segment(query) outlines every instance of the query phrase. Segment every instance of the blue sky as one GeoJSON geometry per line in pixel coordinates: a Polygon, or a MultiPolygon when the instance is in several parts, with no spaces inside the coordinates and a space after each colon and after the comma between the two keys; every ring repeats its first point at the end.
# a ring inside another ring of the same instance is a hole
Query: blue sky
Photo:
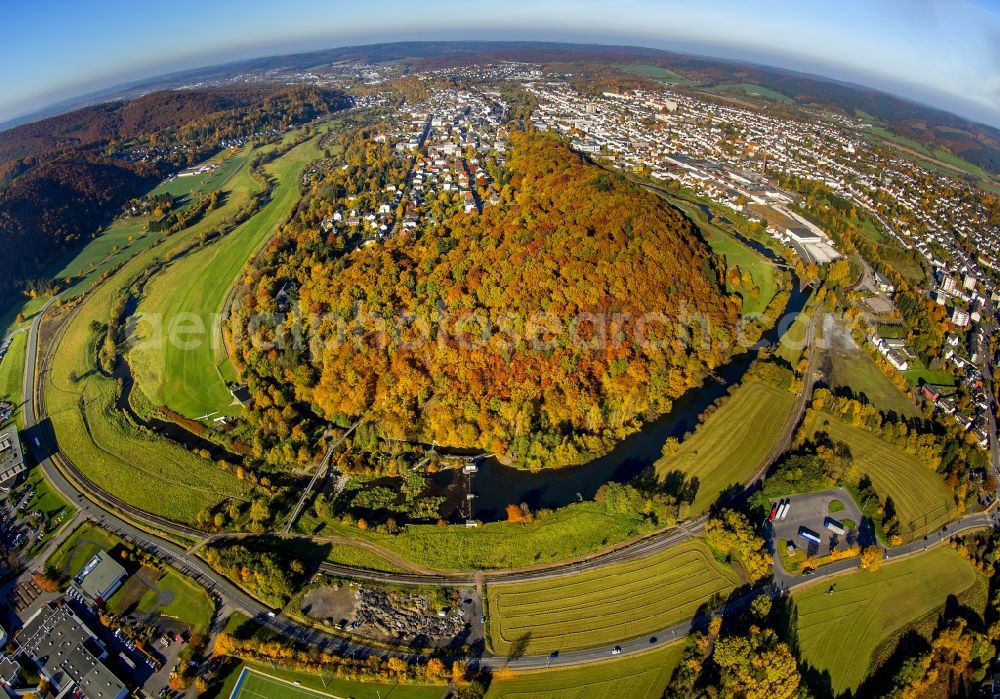
{"type": "Polygon", "coordinates": [[[835,3],[774,0],[615,0],[571,2],[564,0],[445,1],[239,0],[172,0],[138,12],[143,3],[108,0],[92,3],[75,0],[10,0],[0,12],[0,122],[66,98],[133,79],[235,59],[381,41],[415,39],[536,39],[631,44],[756,61],[870,85],[1000,127],[1000,0],[839,0],[835,3]]]}

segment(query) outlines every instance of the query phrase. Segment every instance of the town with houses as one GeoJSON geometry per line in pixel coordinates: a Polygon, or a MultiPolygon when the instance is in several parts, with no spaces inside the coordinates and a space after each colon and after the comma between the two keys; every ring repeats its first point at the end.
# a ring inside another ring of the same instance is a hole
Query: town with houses
{"type": "MultiPolygon", "coordinates": [[[[797,121],[770,115],[766,109],[752,109],[681,93],[670,88],[585,94],[573,88],[568,75],[545,73],[540,65],[511,62],[418,73],[430,93],[423,101],[399,105],[379,121],[375,141],[391,145],[406,175],[365,204],[351,200],[322,224],[326,232],[361,231],[367,246],[401,231],[414,231],[453,213],[479,211],[498,202],[497,174],[506,162],[509,106],[501,96],[501,86],[514,86],[531,96],[533,128],[560,133],[577,152],[627,173],[645,172],[648,182],[675,182],[732,213],[763,224],[776,241],[806,264],[824,265],[843,257],[829,234],[809,217],[802,196],[778,184],[791,178],[818,182],[878,223],[882,233],[922,256],[933,273],[933,283],[925,293],[945,308],[953,328],[943,356],[955,379],[971,393],[973,411],[958,411],[948,389],[922,382],[918,394],[933,407],[973,433],[985,449],[989,443],[988,416],[991,404],[982,371],[993,362],[983,325],[992,322],[992,304],[1000,299],[991,276],[1000,229],[986,225],[973,188],[962,180],[931,171],[901,156],[891,157],[864,138],[870,124],[844,115],[826,114],[823,120],[797,121]],[[436,87],[444,78],[481,89],[436,87]]],[[[919,360],[904,339],[879,336],[878,327],[900,316],[893,303],[893,284],[862,261],[866,270],[857,289],[863,293],[869,347],[900,372],[910,371],[919,360]]],[[[340,64],[321,74],[297,75],[301,81],[344,87],[363,81],[369,103],[383,105],[389,101],[371,94],[396,75],[393,67],[340,64]]]]}
{"type": "MultiPolygon", "coordinates": [[[[831,235],[811,217],[801,195],[780,183],[794,179],[817,182],[879,223],[880,233],[922,256],[933,273],[923,293],[944,308],[951,325],[939,369],[950,373],[955,383],[947,388],[925,380],[916,385],[916,398],[969,433],[982,449],[997,448],[990,382],[996,360],[988,338],[995,320],[993,307],[1000,299],[994,280],[1000,229],[988,226],[971,185],[876,148],[864,134],[872,126],[859,118],[829,114],[823,120],[798,121],[669,88],[586,94],[573,87],[568,75],[546,73],[539,64],[510,62],[416,73],[427,86],[427,97],[393,107],[379,88],[398,76],[396,66],[344,63],[298,74],[280,70],[245,77],[358,89],[352,110],[377,109],[371,138],[391,151],[398,179],[377,191],[342,197],[341,205],[320,225],[326,234],[358,234],[369,247],[400,233],[426,230],[450,215],[477,213],[500,202],[511,127],[510,89],[520,90],[532,103],[531,126],[563,135],[575,151],[653,186],[675,183],[725,210],[728,215],[760,223],[782,248],[793,253],[803,265],[824,266],[846,257],[831,235]],[[959,386],[970,399],[960,408],[954,394],[959,386]]],[[[16,640],[18,655],[58,688],[77,688],[86,696],[124,697],[136,683],[166,693],[170,674],[163,662],[177,668],[178,652],[167,648],[183,637],[168,624],[154,636],[165,640],[157,654],[138,651],[124,636],[104,642],[89,628],[96,622],[73,611],[70,602],[51,601],[36,589],[27,603],[35,610],[16,640]]],[[[905,338],[886,331],[899,323],[893,283],[861,260],[861,278],[855,287],[866,324],[862,338],[871,352],[905,375],[921,362],[905,338]]],[[[385,635],[426,635],[429,623],[441,638],[456,636],[474,614],[468,609],[431,617],[421,599],[412,618],[396,614],[377,591],[358,592],[360,616],[385,635]]],[[[71,598],[89,604],[109,598],[130,574],[109,556],[95,555],[73,582],[71,598]]],[[[9,687],[25,669],[11,656],[0,659],[0,684],[9,687]]],[[[0,454],[23,472],[15,434],[0,444],[0,454]]],[[[165,157],[161,146],[116,155],[130,161],[165,157]]],[[[209,175],[217,165],[204,163],[174,173],[173,179],[209,175]]],[[[26,521],[23,529],[38,542],[54,523],[26,521]]],[[[284,286],[276,295],[279,310],[288,310],[290,289],[284,286]]],[[[11,416],[16,406],[0,402],[0,426],[11,416]]],[[[221,148],[243,148],[249,138],[219,142],[221,148]]],[[[29,501],[35,491],[21,491],[16,503],[29,501]]],[[[0,347],[0,359],[11,343],[8,337],[0,347]]]]}

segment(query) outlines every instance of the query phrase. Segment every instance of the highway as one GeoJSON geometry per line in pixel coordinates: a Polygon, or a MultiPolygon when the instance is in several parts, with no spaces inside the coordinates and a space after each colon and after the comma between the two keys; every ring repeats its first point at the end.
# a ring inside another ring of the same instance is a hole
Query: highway
{"type": "MultiPolygon", "coordinates": [[[[193,552],[202,544],[220,537],[206,537],[203,532],[144,513],[106,494],[85,478],[36,425],[44,417],[38,356],[38,339],[41,317],[52,301],[32,319],[27,345],[24,384],[24,420],[27,434],[38,434],[39,443],[32,438],[29,445],[46,477],[63,497],[75,504],[86,518],[153,553],[219,596],[224,610],[239,611],[291,639],[330,652],[358,657],[394,655],[415,662],[423,657],[405,652],[392,652],[339,638],[281,616],[217,574],[193,552]],[[188,549],[166,537],[172,535],[195,540],[195,545],[188,549]]],[[[701,532],[707,521],[707,515],[622,545],[618,548],[575,561],[532,570],[492,572],[485,577],[490,584],[548,579],[599,568],[614,563],[644,557],[675,545],[701,532]]],[[[610,658],[610,646],[545,655],[515,657],[484,655],[465,659],[474,667],[496,669],[504,666],[518,670],[576,665],[610,658]]],[[[806,406],[815,379],[816,351],[814,317],[807,327],[806,341],[810,351],[809,367],[803,379],[803,390],[784,426],[781,437],[746,486],[745,493],[757,488],[771,465],[789,445],[806,406]]],[[[325,563],[320,566],[321,571],[345,577],[401,584],[440,585],[474,585],[475,574],[442,574],[428,575],[373,573],[325,563]]],[[[845,561],[823,568],[810,577],[791,577],[776,569],[775,581],[725,603],[725,611],[735,611],[763,592],[774,596],[857,567],[857,561],[845,561]]],[[[708,618],[696,618],[649,635],[620,641],[621,656],[646,652],[654,646],[685,637],[693,627],[706,623],[708,618]]],[[[956,531],[993,526],[992,515],[976,514],[965,518],[923,540],[888,552],[890,561],[941,543],[956,531]]]]}

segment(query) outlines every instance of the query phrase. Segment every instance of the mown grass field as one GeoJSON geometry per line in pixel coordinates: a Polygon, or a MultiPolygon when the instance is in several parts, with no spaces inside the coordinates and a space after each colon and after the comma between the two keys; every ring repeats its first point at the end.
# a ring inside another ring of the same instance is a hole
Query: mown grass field
{"type": "Polygon", "coordinates": [[[249,664],[238,665],[224,681],[221,689],[215,696],[219,699],[304,699],[342,698],[363,699],[440,699],[447,693],[444,686],[413,685],[393,683],[368,683],[338,678],[334,673],[322,677],[305,673],[249,664]],[[233,693],[240,675],[244,668],[249,668],[250,674],[240,687],[240,692],[233,697],[233,693]]]}
{"type": "Polygon", "coordinates": [[[773,297],[777,290],[773,266],[766,258],[742,244],[737,239],[718,228],[699,221],[699,226],[703,229],[708,243],[715,254],[724,257],[727,268],[735,266],[739,269],[743,283],[739,288],[728,289],[739,293],[743,299],[743,315],[752,315],[762,312],[773,297]],[[754,286],[758,287],[761,292],[755,298],[748,290],[754,286]]]}
{"type": "MultiPolygon", "coordinates": [[[[806,349],[805,344],[806,334],[810,316],[805,311],[798,314],[781,337],[774,350],[775,355],[789,363],[792,367],[796,366],[806,349]]],[[[817,328],[822,324],[817,321],[817,328]]]]}
{"type": "Polygon", "coordinates": [[[137,607],[137,611],[146,614],[154,614],[179,620],[180,622],[190,625],[195,633],[207,633],[214,610],[214,604],[206,592],[194,582],[169,568],[161,579],[155,581],[156,588],[173,596],[166,603],[158,592],[150,590],[143,596],[137,607]]]}
{"type": "Polygon", "coordinates": [[[798,636],[803,660],[818,669],[829,671],[833,690],[837,694],[856,689],[869,673],[871,662],[880,644],[897,630],[942,606],[949,595],[961,593],[977,583],[978,574],[958,553],[947,547],[939,547],[918,556],[884,566],[877,572],[860,571],[836,578],[834,593],[828,595],[828,583],[815,585],[793,595],[798,611],[798,636]]]}
{"type": "Polygon", "coordinates": [[[915,386],[924,383],[928,383],[937,386],[953,386],[955,382],[954,378],[950,372],[938,370],[931,370],[927,368],[918,360],[911,361],[909,370],[902,372],[903,376],[915,386]]]}
{"type": "Polygon", "coordinates": [[[329,562],[354,568],[379,572],[387,572],[391,573],[406,572],[404,568],[389,561],[369,550],[348,544],[331,544],[326,559],[329,562]]]}
{"type": "Polygon", "coordinates": [[[535,671],[520,673],[508,678],[494,679],[487,693],[487,699],[586,699],[606,697],[617,697],[632,699],[658,699],[663,696],[663,692],[682,656],[684,645],[679,642],[640,655],[564,669],[535,671]]]}
{"type": "Polygon", "coordinates": [[[205,230],[210,230],[233,212],[237,202],[230,200],[189,228],[166,238],[160,245],[144,250],[125,262],[120,270],[80,301],[75,313],[68,322],[55,350],[45,384],[45,405],[61,449],[90,480],[111,494],[148,512],[178,521],[191,522],[199,511],[228,497],[245,498],[249,486],[210,462],[168,440],[140,429],[126,418],[114,406],[119,390],[116,381],[95,371],[97,338],[90,328],[92,322],[106,323],[114,300],[137,275],[159,259],[165,259],[190,245],[205,230]]]}
{"type": "MultiPolygon", "coordinates": [[[[223,345],[219,319],[228,292],[247,260],[287,216],[298,198],[298,179],[306,165],[320,156],[315,138],[296,147],[263,168],[278,181],[272,198],[255,216],[222,239],[184,257],[156,275],[147,286],[139,308],[137,341],[141,346],[129,353],[130,365],[134,367],[138,385],[153,405],[165,405],[189,418],[198,418],[216,412],[238,413],[241,407],[235,403],[226,383],[235,377],[223,345]],[[204,330],[193,347],[170,341],[167,330],[181,314],[194,314],[204,330]],[[156,326],[163,332],[163,342],[146,342],[156,326]],[[189,283],[198,278],[202,283],[189,283]]],[[[244,201],[259,187],[250,176],[248,166],[231,176],[230,197],[244,201]]]]}
{"type": "MultiPolygon", "coordinates": [[[[27,332],[20,332],[12,337],[10,347],[0,363],[0,401],[9,401],[19,407],[23,399],[22,392],[23,388],[25,359],[27,336],[27,332]]],[[[18,418],[21,409],[17,408],[11,418],[12,420],[18,418]]],[[[0,425],[7,424],[0,421],[0,425]]]]}
{"type": "Polygon", "coordinates": [[[90,522],[84,522],[64,541],[60,545],[45,562],[46,568],[51,568],[65,575],[75,575],[99,550],[111,550],[119,540],[90,522]]]}
{"type": "Polygon", "coordinates": [[[705,543],[691,539],[648,558],[612,565],[575,575],[524,583],[492,584],[488,590],[489,639],[493,652],[504,655],[515,648],[527,654],[540,654],[599,646],[657,632],[693,617],[699,607],[716,595],[733,589],[741,582],[735,571],[716,561],[705,543]]]}
{"type": "Polygon", "coordinates": [[[742,483],[752,475],[779,437],[784,421],[795,403],[795,395],[757,381],[752,381],[738,389],[723,406],[711,415],[681,446],[678,452],[657,461],[656,470],[659,476],[678,469],[689,477],[698,477],[700,484],[695,500],[691,507],[691,514],[696,515],[706,511],[724,490],[732,485],[742,483]]]}
{"type": "Polygon", "coordinates": [[[912,455],[898,449],[865,430],[853,427],[827,413],[817,413],[809,429],[810,434],[820,431],[826,432],[833,441],[846,443],[851,451],[852,463],[843,479],[856,484],[864,474],[869,476],[881,498],[892,497],[897,511],[904,539],[914,539],[939,528],[955,517],[956,511],[952,496],[941,477],[912,455]]]}
{"type": "Polygon", "coordinates": [[[590,553],[649,531],[640,519],[608,514],[604,507],[591,500],[544,513],[528,524],[513,524],[506,522],[493,522],[474,529],[459,525],[452,525],[442,528],[432,525],[408,525],[403,533],[396,535],[380,534],[370,530],[364,531],[335,522],[321,522],[305,511],[298,521],[295,528],[302,533],[324,536],[341,536],[373,543],[414,564],[429,569],[447,571],[491,570],[527,567],[562,561],[590,553]]]}
{"type": "Polygon", "coordinates": [[[237,152],[228,150],[207,161],[219,164],[212,173],[203,174],[184,177],[178,177],[162,183],[149,193],[152,195],[169,194],[175,197],[191,199],[188,195],[192,193],[196,196],[218,190],[226,186],[228,179],[234,175],[246,161],[250,148],[245,148],[237,152]]]}
{"type": "Polygon", "coordinates": [[[883,411],[892,411],[907,417],[919,417],[920,413],[914,402],[900,392],[867,354],[857,349],[847,349],[838,346],[829,352],[830,366],[829,382],[834,386],[850,388],[855,394],[863,394],[873,404],[883,411]]]}

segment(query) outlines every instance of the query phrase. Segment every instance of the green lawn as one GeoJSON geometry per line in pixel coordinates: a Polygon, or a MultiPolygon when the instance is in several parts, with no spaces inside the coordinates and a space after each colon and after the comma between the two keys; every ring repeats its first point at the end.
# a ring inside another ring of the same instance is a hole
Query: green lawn
{"type": "Polygon", "coordinates": [[[776,292],[777,287],[772,264],[763,256],[740,243],[736,238],[715,227],[709,227],[704,223],[699,223],[713,252],[725,258],[727,269],[734,266],[738,268],[742,277],[742,284],[737,288],[730,288],[729,291],[739,293],[743,299],[743,315],[753,315],[764,311],[776,292]],[[756,298],[750,291],[755,286],[760,289],[756,298]]]}
{"type": "Polygon", "coordinates": [[[214,610],[214,604],[206,591],[195,583],[172,569],[167,569],[162,578],[154,582],[158,592],[151,589],[143,596],[138,605],[138,610],[143,613],[154,613],[158,615],[175,619],[192,627],[194,633],[204,633],[208,630],[214,610]],[[172,598],[165,601],[163,597],[172,598]]]}
{"type": "Polygon", "coordinates": [[[226,497],[245,498],[249,485],[177,444],[138,428],[115,407],[118,388],[116,381],[95,371],[96,338],[90,329],[91,322],[105,323],[115,299],[137,275],[159,258],[165,258],[184,249],[198,238],[199,234],[232,213],[233,202],[228,202],[190,228],[165,238],[162,245],[138,253],[109,279],[81,300],[58,343],[45,384],[45,405],[62,450],[86,476],[103,490],[151,513],[179,521],[190,522],[202,508],[214,505],[226,497]]]}
{"type": "Polygon", "coordinates": [[[660,699],[673,672],[682,657],[684,647],[683,643],[674,643],[640,655],[563,669],[534,671],[515,674],[514,676],[495,679],[487,692],[486,699],[586,699],[608,697],[620,697],[624,699],[660,699]]]}
{"type": "Polygon", "coordinates": [[[338,678],[335,674],[330,673],[322,677],[316,675],[251,664],[238,665],[225,680],[222,688],[216,696],[220,699],[230,699],[243,668],[249,668],[250,674],[243,682],[240,693],[232,699],[346,699],[440,699],[447,693],[444,686],[409,685],[394,683],[369,683],[338,678]]]}
{"type": "Polygon", "coordinates": [[[69,576],[74,575],[100,550],[109,550],[114,547],[118,540],[104,530],[89,522],[85,522],[78,527],[56,550],[46,561],[45,565],[69,576]]]}
{"type": "Polygon", "coordinates": [[[42,512],[47,520],[56,525],[46,532],[42,539],[33,543],[28,551],[32,556],[35,552],[40,551],[59,530],[62,523],[75,512],[75,508],[71,506],[54,489],[45,478],[40,468],[36,466],[29,471],[25,483],[28,489],[35,488],[35,495],[28,501],[27,512],[38,511],[42,512]]]}
{"type": "MultiPolygon", "coordinates": [[[[168,331],[161,342],[149,342],[129,352],[130,365],[135,367],[137,383],[153,405],[165,405],[187,417],[198,418],[216,412],[238,413],[240,408],[234,401],[226,383],[235,377],[222,343],[221,329],[217,322],[228,292],[247,260],[288,215],[299,196],[298,181],[304,167],[321,155],[313,139],[294,148],[264,168],[279,182],[271,200],[254,217],[221,240],[186,256],[156,275],[148,285],[139,307],[139,342],[150,339],[159,318],[168,326],[183,313],[196,315],[205,331],[197,337],[196,347],[170,341],[168,331]],[[188,283],[193,279],[206,280],[198,284],[188,283]]],[[[244,199],[259,188],[245,168],[232,178],[231,187],[244,199]]]]}
{"type": "Polygon", "coordinates": [[[514,647],[527,654],[541,654],[599,646],[654,633],[693,617],[700,606],[719,594],[727,593],[740,583],[740,578],[732,569],[716,561],[707,546],[699,540],[689,540],[652,556],[577,574],[530,582],[507,584],[492,583],[488,590],[489,639],[492,650],[499,654],[510,653],[514,647]]]}
{"type": "Polygon", "coordinates": [[[931,370],[925,367],[917,358],[910,362],[910,369],[902,373],[905,378],[915,386],[921,383],[928,383],[937,386],[953,386],[955,382],[954,378],[950,372],[938,370],[931,370]]]}
{"type": "Polygon", "coordinates": [[[846,481],[856,484],[863,474],[869,475],[880,497],[891,496],[896,507],[904,539],[914,539],[939,528],[954,517],[956,510],[952,495],[940,476],[910,454],[900,450],[863,429],[853,427],[826,413],[817,413],[810,430],[810,434],[819,431],[827,432],[833,441],[846,443],[851,450],[852,463],[844,477],[846,481]]]}
{"type": "Polygon", "coordinates": [[[704,512],[726,488],[735,484],[741,484],[755,472],[778,438],[786,418],[795,403],[795,395],[758,381],[752,381],[737,390],[724,405],[709,417],[692,436],[682,443],[679,452],[656,461],[656,471],[661,476],[673,470],[680,470],[686,475],[699,477],[700,485],[691,510],[692,516],[704,512]]]}
{"type": "MultiPolygon", "coordinates": [[[[24,378],[27,332],[20,332],[13,336],[10,347],[0,363],[0,401],[8,401],[20,406],[23,400],[22,393],[24,378]]],[[[20,413],[20,407],[17,407],[11,419],[17,418],[20,413]]]]}
{"type": "Polygon", "coordinates": [[[491,522],[475,529],[453,524],[443,528],[432,525],[408,525],[403,533],[397,535],[381,534],[342,525],[338,522],[322,522],[304,511],[295,527],[303,533],[325,536],[342,536],[374,543],[402,558],[429,569],[449,571],[489,570],[525,567],[561,561],[594,552],[651,530],[639,518],[608,514],[604,507],[591,500],[542,513],[529,524],[513,524],[506,522],[491,522]]]}
{"type": "Polygon", "coordinates": [[[862,394],[873,404],[883,411],[893,411],[905,417],[919,417],[920,413],[914,402],[901,393],[892,382],[879,368],[869,355],[855,348],[846,349],[839,346],[831,349],[829,355],[831,368],[828,380],[832,386],[848,387],[856,394],[862,394]]]}
{"type": "Polygon", "coordinates": [[[958,595],[977,583],[977,572],[958,553],[947,547],[939,547],[921,555],[888,565],[876,572],[860,571],[835,578],[835,591],[828,595],[828,583],[815,585],[793,595],[798,612],[798,637],[803,660],[816,668],[830,672],[833,691],[838,694],[856,689],[869,673],[871,662],[880,644],[897,630],[944,605],[949,595],[958,595]]]}

